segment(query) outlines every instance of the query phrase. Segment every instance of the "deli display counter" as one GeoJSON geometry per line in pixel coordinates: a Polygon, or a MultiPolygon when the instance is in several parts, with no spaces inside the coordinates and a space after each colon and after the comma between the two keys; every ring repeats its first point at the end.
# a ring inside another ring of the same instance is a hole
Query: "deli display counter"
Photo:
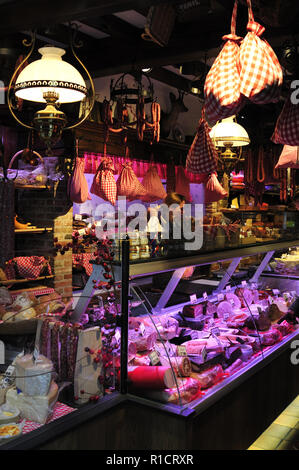
{"type": "MultiPolygon", "coordinates": [[[[298,253],[299,240],[279,242],[181,257],[174,259],[139,262],[135,263],[129,260],[130,242],[126,239],[122,244],[122,263],[113,263],[113,275],[118,293],[116,303],[119,307],[114,333],[110,337],[116,338],[118,363],[112,362],[113,387],[97,401],[78,402],[78,397],[72,397],[73,412],[2,444],[1,449],[42,449],[46,450],[67,449],[116,449],[120,450],[191,449],[207,450],[228,449],[246,449],[255,439],[294,398],[298,393],[298,367],[294,359],[299,337],[299,310],[298,306],[299,276],[282,270],[281,264],[291,262],[295,265],[298,253]]],[[[95,283],[102,268],[95,264],[89,280],[77,305],[90,308],[90,300],[98,294],[95,283]]],[[[101,329],[105,333],[109,325],[104,324],[101,329]]],[[[71,405],[66,399],[65,406],[71,405]]]]}

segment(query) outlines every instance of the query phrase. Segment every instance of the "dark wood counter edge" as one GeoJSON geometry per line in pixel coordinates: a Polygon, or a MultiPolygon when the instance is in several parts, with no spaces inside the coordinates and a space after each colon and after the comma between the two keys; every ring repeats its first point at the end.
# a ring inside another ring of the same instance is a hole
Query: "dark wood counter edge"
{"type": "Polygon", "coordinates": [[[87,404],[66,415],[35,430],[23,435],[19,438],[13,439],[4,444],[0,444],[0,451],[5,450],[33,450],[64,433],[104,413],[126,401],[126,396],[122,395],[117,392],[102,398],[100,402],[96,404],[87,404]]]}

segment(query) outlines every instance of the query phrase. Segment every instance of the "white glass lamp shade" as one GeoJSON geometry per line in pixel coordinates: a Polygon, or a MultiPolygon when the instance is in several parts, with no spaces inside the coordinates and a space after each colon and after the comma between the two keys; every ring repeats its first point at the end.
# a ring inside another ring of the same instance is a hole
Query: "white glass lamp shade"
{"type": "Polygon", "coordinates": [[[72,65],[67,62],[62,60],[62,57],[65,53],[65,49],[47,46],[39,49],[39,53],[42,55],[41,59],[32,62],[27,66],[23,70],[19,75],[16,81],[15,90],[15,95],[22,99],[37,102],[45,102],[43,94],[50,91],[58,94],[58,103],[70,103],[84,100],[87,93],[86,83],[80,73],[72,65]]]}
{"type": "Polygon", "coordinates": [[[210,131],[210,136],[214,142],[217,147],[238,147],[248,145],[250,142],[249,136],[244,128],[236,122],[234,120],[234,116],[222,120],[218,122],[210,131]]]}

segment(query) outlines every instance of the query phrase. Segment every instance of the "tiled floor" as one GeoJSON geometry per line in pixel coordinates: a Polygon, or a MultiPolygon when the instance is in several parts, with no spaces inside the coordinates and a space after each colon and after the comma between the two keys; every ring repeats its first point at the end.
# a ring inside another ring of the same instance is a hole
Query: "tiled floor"
{"type": "Polygon", "coordinates": [[[295,450],[293,445],[297,444],[299,450],[299,394],[296,399],[286,408],[264,432],[249,448],[248,450],[295,450]]]}

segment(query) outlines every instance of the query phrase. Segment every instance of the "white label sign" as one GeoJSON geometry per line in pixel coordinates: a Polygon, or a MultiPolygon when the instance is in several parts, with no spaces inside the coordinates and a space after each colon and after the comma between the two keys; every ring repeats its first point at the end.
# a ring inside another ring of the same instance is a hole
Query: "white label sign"
{"type": "Polygon", "coordinates": [[[177,348],[177,350],[178,356],[182,356],[183,357],[187,356],[186,346],[182,345],[179,345],[177,348]]]}
{"type": "Polygon", "coordinates": [[[190,295],[190,302],[193,304],[197,303],[197,299],[196,294],[192,294],[194,295],[190,295]]]}
{"type": "Polygon", "coordinates": [[[158,364],[160,361],[160,359],[158,353],[155,351],[154,351],[150,353],[149,356],[151,363],[153,366],[158,364]]]}

